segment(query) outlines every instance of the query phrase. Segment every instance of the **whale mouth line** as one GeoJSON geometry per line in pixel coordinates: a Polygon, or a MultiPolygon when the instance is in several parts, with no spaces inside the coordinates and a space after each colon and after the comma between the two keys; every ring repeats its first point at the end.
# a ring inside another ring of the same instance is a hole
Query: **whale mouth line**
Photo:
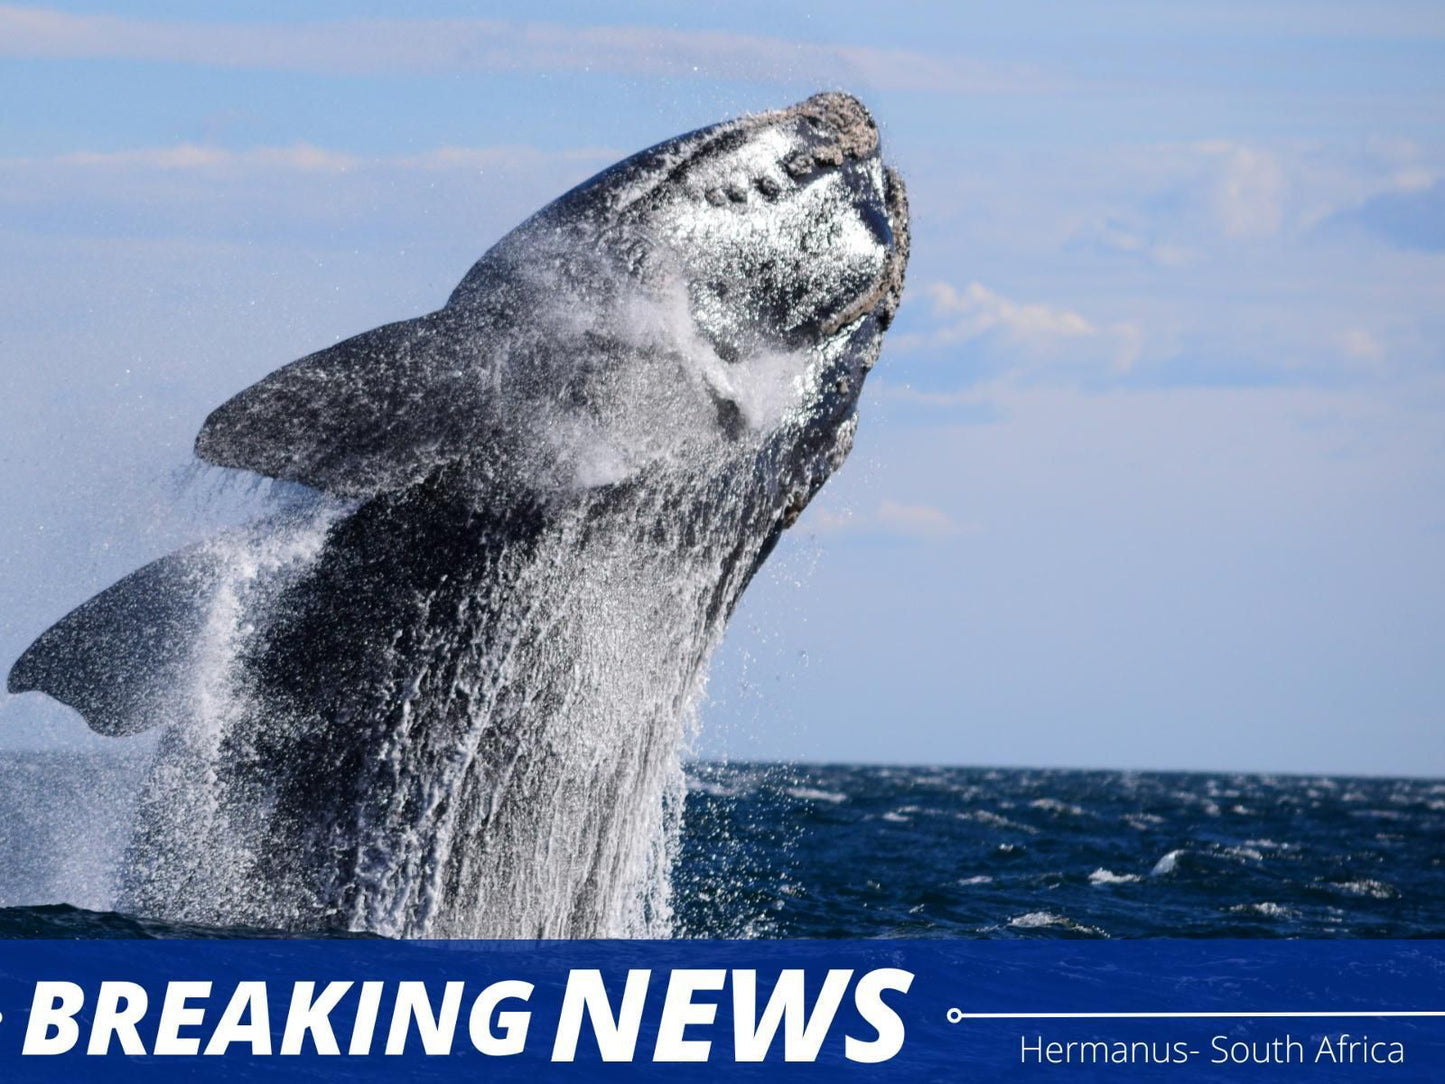
{"type": "Polygon", "coordinates": [[[901,178],[893,169],[885,167],[885,192],[886,214],[893,239],[887,250],[884,266],[872,284],[838,312],[820,323],[819,329],[825,337],[831,337],[860,320],[871,315],[877,318],[883,330],[887,329],[896,313],[910,249],[909,219],[906,195],[901,178]]]}
{"type": "Polygon", "coordinates": [[[881,308],[888,292],[889,271],[886,266],[871,287],[833,316],[821,322],[818,326],[823,337],[830,338],[869,315],[877,315],[877,310],[881,308]]]}
{"type": "MultiPolygon", "coordinates": [[[[803,117],[819,143],[795,154],[783,165],[788,173],[802,184],[817,175],[838,172],[848,163],[882,158],[882,144],[878,128],[867,108],[849,93],[823,92],[791,107],[755,118],[758,124],[803,117]]],[[[883,268],[873,283],[839,311],[819,322],[818,331],[830,338],[869,315],[875,316],[885,331],[893,319],[901,293],[910,244],[908,203],[902,179],[896,171],[884,165],[883,213],[891,235],[883,268]]]]}

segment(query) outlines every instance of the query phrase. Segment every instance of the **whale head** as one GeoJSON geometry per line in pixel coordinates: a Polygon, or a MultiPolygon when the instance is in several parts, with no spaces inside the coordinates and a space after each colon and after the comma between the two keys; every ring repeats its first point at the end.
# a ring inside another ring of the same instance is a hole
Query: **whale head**
{"type": "Polygon", "coordinates": [[[898,305],[908,246],[907,206],[900,177],[882,164],[877,125],[856,97],[826,92],[787,109],[747,116],[683,135],[628,158],[567,193],[509,236],[458,288],[449,304],[464,303],[500,264],[550,258],[561,250],[603,249],[632,275],[680,275],[698,328],[729,364],[758,349],[797,349],[812,346],[868,313],[886,327],[898,305]]]}
{"type": "Polygon", "coordinates": [[[354,497],[403,488],[448,467],[484,489],[563,495],[618,483],[701,455],[767,465],[790,520],[849,450],[860,389],[899,302],[908,251],[908,211],[901,178],[883,165],[878,129],[865,107],[849,94],[824,93],[785,109],[737,118],[680,136],[625,159],[557,199],[499,241],[473,266],[440,311],[368,332],[287,366],[230,400],[209,417],[196,444],[201,458],[354,497]]]}

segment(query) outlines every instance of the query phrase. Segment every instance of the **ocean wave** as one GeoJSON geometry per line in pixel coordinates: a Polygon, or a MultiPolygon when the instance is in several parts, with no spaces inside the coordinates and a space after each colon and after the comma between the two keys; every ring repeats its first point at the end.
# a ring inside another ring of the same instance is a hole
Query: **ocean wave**
{"type": "Polygon", "coordinates": [[[1251,861],[1262,861],[1264,856],[1261,851],[1245,846],[1230,846],[1222,849],[1219,853],[1227,857],[1251,861]]]}
{"type": "Polygon", "coordinates": [[[1125,823],[1139,831],[1147,831],[1166,822],[1164,818],[1155,814],[1145,813],[1132,813],[1126,815],[1122,818],[1125,823]]]}
{"type": "Polygon", "coordinates": [[[1030,808],[1074,816],[1083,816],[1087,812],[1083,807],[1076,804],[1064,802],[1055,798],[1047,797],[1033,800],[1029,803],[1030,808]]]}
{"type": "Polygon", "coordinates": [[[1033,826],[1018,822],[987,810],[974,810],[956,814],[958,819],[979,823],[990,827],[1022,832],[1029,834],[1038,834],[1039,829],[1033,826]]]}
{"type": "Polygon", "coordinates": [[[799,786],[785,788],[785,793],[794,798],[806,801],[816,801],[834,804],[840,804],[848,800],[848,795],[842,793],[817,789],[808,787],[799,786]]]}
{"type": "Polygon", "coordinates": [[[1373,879],[1360,879],[1342,882],[1330,882],[1331,887],[1346,895],[1384,900],[1396,898],[1399,894],[1393,886],[1385,882],[1373,879]]]}
{"type": "Polygon", "coordinates": [[[739,796],[744,793],[744,788],[694,776],[689,776],[686,781],[687,792],[702,794],[712,797],[730,798],[739,796]]]}
{"type": "Polygon", "coordinates": [[[945,811],[934,808],[915,805],[910,804],[898,807],[897,812],[904,815],[912,816],[916,815],[931,816],[937,816],[944,815],[945,811]]]}
{"type": "Polygon", "coordinates": [[[1297,910],[1272,901],[1260,901],[1262,902],[1244,903],[1231,906],[1228,910],[1233,913],[1250,913],[1272,918],[1288,918],[1297,917],[1299,913],[1297,910]]]}
{"type": "Polygon", "coordinates": [[[1008,923],[1009,927],[1032,930],[1051,929],[1063,930],[1087,936],[1105,938],[1109,936],[1107,932],[1100,928],[1078,922],[1064,915],[1048,911],[1035,911],[1011,917],[1008,923]]]}
{"type": "Polygon", "coordinates": [[[1088,877],[1089,883],[1095,885],[1107,885],[1133,883],[1139,882],[1142,878],[1136,874],[1119,874],[1103,867],[1094,870],[1088,877]]]}
{"type": "Polygon", "coordinates": [[[1165,854],[1156,862],[1149,875],[1153,877],[1167,876],[1175,872],[1181,857],[1188,853],[1186,849],[1176,849],[1165,854]]]}

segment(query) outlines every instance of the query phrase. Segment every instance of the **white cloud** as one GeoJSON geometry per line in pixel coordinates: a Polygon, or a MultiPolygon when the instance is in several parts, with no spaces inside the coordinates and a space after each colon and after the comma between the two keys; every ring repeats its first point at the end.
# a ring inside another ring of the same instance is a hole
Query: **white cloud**
{"type": "Polygon", "coordinates": [[[848,532],[858,534],[883,535],[920,540],[939,540],[976,532],[977,528],[959,524],[942,509],[927,504],[906,504],[889,499],[885,499],[868,511],[856,513],[851,509],[835,510],[827,505],[815,506],[808,511],[806,523],[812,530],[827,533],[848,532]]]}
{"type": "Polygon", "coordinates": [[[1192,151],[1206,163],[1207,179],[1205,190],[1213,225],[1231,239],[1265,239],[1306,231],[1333,216],[1360,206],[1375,196],[1427,191],[1440,175],[1438,165],[1425,158],[1423,148],[1409,142],[1376,139],[1362,147],[1346,148],[1308,141],[1292,141],[1266,147],[1223,140],[1210,140],[1193,144],[1192,151]]]}
{"type": "Polygon", "coordinates": [[[58,165],[100,169],[137,167],[142,169],[167,170],[223,169],[236,167],[310,171],[343,171],[357,166],[362,161],[354,156],[301,143],[286,147],[262,147],[239,151],[194,144],[104,152],[79,151],[61,155],[51,160],[58,165]]]}
{"type": "Polygon", "coordinates": [[[1358,327],[1348,329],[1340,336],[1339,345],[1342,352],[1349,358],[1370,363],[1379,363],[1385,359],[1386,353],[1383,344],[1367,330],[1358,327]]]}
{"type": "Polygon", "coordinates": [[[936,316],[956,318],[948,333],[958,338],[971,338],[999,328],[1018,340],[1039,342],[1045,340],[1093,335],[1098,331],[1086,318],[1074,312],[1041,304],[1017,303],[974,281],[960,291],[948,283],[932,283],[926,288],[936,316]]]}
{"type": "Polygon", "coordinates": [[[923,538],[938,538],[949,537],[959,533],[959,528],[947,514],[938,508],[926,505],[907,505],[885,499],[879,506],[876,513],[876,522],[886,530],[899,535],[923,538]]]}
{"type": "Polygon", "coordinates": [[[595,71],[676,78],[704,77],[764,81],[815,81],[831,86],[852,78],[880,88],[955,93],[1031,93],[1053,86],[1034,69],[900,49],[795,42],[767,36],[643,26],[571,26],[478,19],[364,19],[303,23],[225,23],[146,20],[0,5],[0,55],[31,58],[122,58],[229,67],[358,73],[405,71],[595,71]]]}
{"type": "Polygon", "coordinates": [[[922,245],[902,317],[883,359],[898,358],[905,377],[937,392],[940,365],[946,362],[966,389],[997,379],[1020,385],[1107,383],[1125,371],[1133,385],[1353,384],[1438,367],[1444,297],[1438,252],[1412,236],[1429,237],[1429,207],[1404,203],[1401,192],[1425,202],[1428,180],[1445,175],[1442,146],[1364,137],[1355,141],[1193,142],[1033,151],[957,149],[944,158],[947,167],[913,185],[919,208],[929,207],[935,239],[922,245]],[[1381,212],[1368,226],[1355,211],[1363,206],[1381,212]],[[934,375],[911,368],[928,358],[934,375]],[[1400,203],[1370,203],[1393,193],[1400,203]]]}
{"type": "MultiPolygon", "coordinates": [[[[447,288],[484,249],[527,215],[620,156],[605,147],[550,150],[527,146],[442,147],[390,155],[362,155],[345,150],[300,143],[239,149],[192,144],[105,151],[84,150],[50,157],[0,158],[0,214],[7,249],[34,243],[37,258],[69,263],[74,257],[59,255],[63,244],[108,245],[124,241],[181,242],[188,246],[212,246],[215,260],[231,260],[236,243],[290,250],[310,262],[319,250],[414,260],[413,276],[436,275],[431,292],[447,288]]],[[[378,296],[398,284],[373,277],[351,283],[378,296]]],[[[159,249],[144,259],[164,260],[159,249]]]]}
{"type": "Polygon", "coordinates": [[[1116,218],[1104,214],[1087,217],[1072,227],[1064,243],[1068,249],[1139,259],[1159,267],[1174,268],[1187,266],[1197,255],[1188,247],[1178,244],[1156,240],[1148,227],[1142,224],[1127,224],[1116,218]]]}
{"type": "Polygon", "coordinates": [[[1198,145],[1200,151],[1221,161],[1219,174],[1213,187],[1213,208],[1227,236],[1238,238],[1265,237],[1279,233],[1284,219],[1284,202],[1286,194],[1286,174],[1278,156],[1265,150],[1226,141],[1209,141],[1198,145]]]}
{"type": "Polygon", "coordinates": [[[1072,310],[1041,303],[1015,301],[975,281],[960,289],[947,282],[936,282],[924,287],[934,318],[944,326],[922,336],[905,336],[900,346],[942,347],[976,341],[993,343],[1011,367],[1035,370],[1051,367],[1084,365],[1097,368],[1100,364],[1115,376],[1126,372],[1139,360],[1144,334],[1137,322],[1121,321],[1101,325],[1072,310]]]}
{"type": "Polygon", "coordinates": [[[214,171],[344,172],[364,168],[480,171],[492,169],[517,169],[559,164],[601,165],[621,157],[621,152],[606,147],[577,148],[552,151],[524,145],[501,145],[481,147],[445,146],[413,154],[390,156],[362,156],[301,142],[288,146],[264,146],[242,149],[186,143],[169,146],[100,152],[77,151],[46,158],[0,158],[0,166],[52,166],[99,170],[214,171]]]}
{"type": "Polygon", "coordinates": [[[1421,192],[1430,189],[1439,178],[1437,173],[1430,169],[1418,166],[1410,166],[1400,170],[1393,178],[1395,189],[1402,192],[1421,192]]]}

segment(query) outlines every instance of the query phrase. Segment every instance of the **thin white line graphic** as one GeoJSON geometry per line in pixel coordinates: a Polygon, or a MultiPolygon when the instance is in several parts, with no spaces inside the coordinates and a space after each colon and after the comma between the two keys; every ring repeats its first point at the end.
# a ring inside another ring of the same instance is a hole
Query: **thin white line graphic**
{"type": "Polygon", "coordinates": [[[997,1019],[1025,1020],[1032,1019],[1193,1019],[1216,1018],[1389,1018],[1412,1017],[1445,1017],[1445,1011],[1399,1010],[1311,1011],[1258,1011],[1166,1012],[1047,1012],[1025,1013],[966,1013],[956,1009],[949,1009],[947,1015],[950,1021],[997,1019]]]}

